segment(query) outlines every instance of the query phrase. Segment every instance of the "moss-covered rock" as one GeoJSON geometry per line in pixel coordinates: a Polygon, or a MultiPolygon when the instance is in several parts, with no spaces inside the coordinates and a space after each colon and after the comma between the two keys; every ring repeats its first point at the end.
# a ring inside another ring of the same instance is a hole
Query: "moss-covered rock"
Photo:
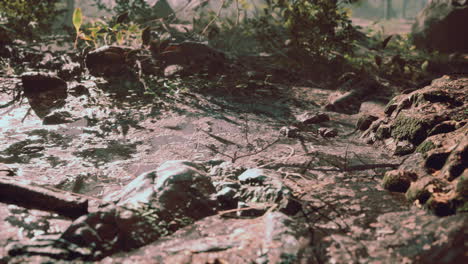
{"type": "Polygon", "coordinates": [[[465,172],[468,167],[466,162],[468,159],[468,136],[464,136],[462,140],[452,147],[450,154],[447,158],[445,164],[441,170],[441,176],[449,181],[452,181],[461,176],[465,172]]]}
{"type": "Polygon", "coordinates": [[[428,209],[438,216],[446,216],[451,215],[455,213],[455,209],[449,195],[443,194],[433,194],[426,204],[427,209],[428,209]]]}
{"type": "Polygon", "coordinates": [[[393,112],[397,109],[398,105],[398,101],[399,97],[395,97],[391,100],[390,101],[386,106],[384,110],[384,112],[387,116],[391,116],[393,112]]]}
{"type": "Polygon", "coordinates": [[[459,213],[464,213],[468,212],[468,201],[467,201],[465,202],[461,205],[462,206],[457,207],[456,212],[459,213]]]}
{"type": "Polygon", "coordinates": [[[384,188],[390,191],[397,192],[401,192],[403,193],[407,191],[411,184],[411,176],[406,173],[403,171],[393,170],[385,173],[382,183],[383,188],[384,188]]]}
{"type": "Polygon", "coordinates": [[[375,133],[376,137],[376,138],[381,139],[385,139],[390,137],[391,135],[391,129],[390,125],[382,125],[378,127],[375,133]]]}
{"type": "Polygon", "coordinates": [[[425,204],[428,199],[432,196],[432,192],[436,189],[439,189],[437,185],[437,179],[436,179],[431,176],[427,176],[415,182],[412,182],[410,186],[407,190],[405,194],[406,197],[409,202],[413,202],[417,200],[422,204],[425,204]]]}
{"type": "Polygon", "coordinates": [[[419,153],[420,153],[424,154],[433,149],[436,148],[436,145],[430,140],[427,139],[417,147],[415,151],[419,153]]]}
{"type": "Polygon", "coordinates": [[[468,169],[465,169],[465,171],[463,175],[459,177],[458,182],[456,186],[456,192],[468,202],[468,169]]]}
{"type": "Polygon", "coordinates": [[[400,113],[393,123],[392,127],[391,136],[396,139],[401,140],[408,140],[415,144],[419,144],[426,139],[428,131],[427,131],[429,126],[426,119],[421,118],[410,115],[407,115],[400,113]]]}

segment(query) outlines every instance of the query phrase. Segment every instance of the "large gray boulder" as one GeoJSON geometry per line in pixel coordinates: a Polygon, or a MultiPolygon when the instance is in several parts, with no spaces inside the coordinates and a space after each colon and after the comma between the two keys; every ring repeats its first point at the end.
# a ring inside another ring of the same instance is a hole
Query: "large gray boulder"
{"type": "Polygon", "coordinates": [[[37,255],[61,259],[72,259],[95,260],[100,259],[116,252],[130,250],[147,244],[173,232],[182,227],[202,218],[215,214],[216,203],[211,200],[210,196],[215,193],[215,189],[205,171],[200,165],[185,160],[176,160],[163,163],[158,169],[140,175],[131,182],[122,190],[112,194],[104,199],[112,204],[76,219],[58,238],[43,239],[39,242],[20,244],[12,244],[8,250],[10,256],[37,255]]]}
{"type": "Polygon", "coordinates": [[[468,52],[468,27],[465,26],[468,25],[468,1],[464,0],[432,0],[421,12],[418,16],[416,21],[412,29],[412,36],[414,44],[419,48],[433,50],[437,50],[443,52],[468,52]]]}

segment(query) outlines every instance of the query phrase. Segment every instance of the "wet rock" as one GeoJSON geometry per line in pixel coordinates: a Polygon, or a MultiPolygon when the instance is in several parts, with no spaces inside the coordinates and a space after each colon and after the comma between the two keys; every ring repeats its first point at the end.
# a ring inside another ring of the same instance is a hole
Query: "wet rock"
{"type": "Polygon", "coordinates": [[[417,19],[412,29],[412,36],[414,44],[420,48],[442,51],[443,52],[468,52],[468,29],[459,26],[468,24],[468,2],[461,0],[444,0],[440,1],[433,1],[424,8],[422,12],[418,15],[417,19]]]}
{"type": "Polygon", "coordinates": [[[161,263],[294,263],[299,262],[310,263],[312,257],[301,254],[307,240],[303,235],[305,231],[302,225],[296,224],[294,220],[278,212],[271,212],[261,217],[250,219],[228,219],[217,216],[212,216],[199,221],[188,227],[178,231],[163,241],[159,241],[132,252],[109,257],[102,261],[113,262],[119,262],[130,259],[136,263],[156,262],[161,263]]]}
{"type": "Polygon", "coordinates": [[[417,177],[417,176],[408,173],[404,171],[397,170],[393,170],[385,173],[382,183],[382,186],[386,189],[390,191],[397,192],[406,192],[410,186],[413,179],[417,177]]]}
{"type": "Polygon", "coordinates": [[[280,135],[286,137],[291,138],[295,138],[299,136],[299,128],[292,126],[285,127],[287,126],[280,128],[280,135]]]}
{"type": "Polygon", "coordinates": [[[31,107],[40,118],[44,117],[54,109],[61,107],[65,104],[65,100],[67,97],[67,83],[55,75],[50,73],[32,72],[28,72],[21,75],[24,92],[24,95],[27,97],[31,107]]]}
{"type": "Polygon", "coordinates": [[[332,128],[326,128],[322,127],[318,129],[318,133],[323,137],[328,138],[332,138],[337,136],[338,135],[338,131],[336,129],[332,128]]]}
{"type": "Polygon", "coordinates": [[[110,77],[116,77],[124,75],[128,73],[128,70],[126,62],[126,58],[128,53],[132,49],[116,46],[104,46],[90,52],[86,55],[85,62],[86,66],[91,74],[95,76],[110,77]]]}
{"type": "Polygon", "coordinates": [[[302,114],[297,117],[297,121],[304,125],[315,124],[326,122],[330,120],[330,118],[326,113],[320,112],[307,112],[303,114],[302,114]]]}
{"type": "Polygon", "coordinates": [[[73,118],[70,112],[64,111],[56,110],[44,117],[43,121],[43,125],[54,125],[67,123],[71,123],[75,121],[75,118],[73,118]]]}

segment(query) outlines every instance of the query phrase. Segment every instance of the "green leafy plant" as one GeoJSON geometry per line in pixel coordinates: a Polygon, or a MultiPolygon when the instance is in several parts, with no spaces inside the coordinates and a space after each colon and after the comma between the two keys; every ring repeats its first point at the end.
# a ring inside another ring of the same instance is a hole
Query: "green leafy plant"
{"type": "Polygon", "coordinates": [[[275,39],[278,41],[288,42],[289,51],[289,55],[298,61],[304,63],[331,59],[336,52],[341,53],[347,53],[351,52],[351,45],[355,31],[348,16],[348,11],[340,6],[337,1],[321,0],[300,0],[294,1],[272,0],[269,5],[269,9],[266,9],[266,14],[272,14],[272,17],[277,17],[276,22],[285,34],[288,39],[275,39]]]}
{"type": "Polygon", "coordinates": [[[232,15],[222,15],[221,9],[217,10],[204,9],[194,20],[193,28],[195,32],[201,33],[207,36],[211,44],[221,49],[237,54],[252,52],[256,53],[265,52],[284,58],[284,62],[297,66],[314,65],[317,61],[326,62],[334,59],[337,53],[352,53],[352,42],[356,33],[348,16],[350,12],[340,5],[340,1],[318,0],[298,0],[294,1],[274,0],[265,1],[265,5],[253,6],[246,1],[223,0],[226,14],[232,13],[232,15]],[[228,11],[233,6],[235,11],[228,11]]]}
{"type": "Polygon", "coordinates": [[[79,36],[80,37],[82,37],[82,33],[80,30],[83,21],[82,17],[82,13],[81,8],[76,8],[74,11],[72,18],[72,21],[76,32],[75,45],[74,43],[75,49],[77,46],[79,36]]]}
{"type": "Polygon", "coordinates": [[[122,19],[123,15],[120,15],[115,19],[107,21],[101,20],[97,20],[83,25],[82,13],[80,8],[76,8],[73,17],[73,22],[76,32],[75,47],[77,47],[79,39],[83,40],[86,45],[92,45],[97,48],[101,46],[114,44],[132,46],[136,47],[141,45],[142,39],[141,41],[142,30],[140,26],[132,22],[125,23],[125,19],[122,19]]]}

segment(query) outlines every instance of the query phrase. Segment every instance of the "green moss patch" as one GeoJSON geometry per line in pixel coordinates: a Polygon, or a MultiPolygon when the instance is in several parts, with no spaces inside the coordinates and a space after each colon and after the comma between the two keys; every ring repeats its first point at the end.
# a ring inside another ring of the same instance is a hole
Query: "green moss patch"
{"type": "Polygon", "coordinates": [[[419,153],[420,153],[424,154],[433,149],[437,147],[436,146],[432,141],[428,140],[426,140],[417,147],[415,151],[419,153]]]}
{"type": "Polygon", "coordinates": [[[414,144],[419,144],[424,141],[427,136],[427,130],[428,126],[424,119],[403,115],[401,113],[395,120],[391,133],[391,137],[401,140],[408,140],[414,144]]]}

